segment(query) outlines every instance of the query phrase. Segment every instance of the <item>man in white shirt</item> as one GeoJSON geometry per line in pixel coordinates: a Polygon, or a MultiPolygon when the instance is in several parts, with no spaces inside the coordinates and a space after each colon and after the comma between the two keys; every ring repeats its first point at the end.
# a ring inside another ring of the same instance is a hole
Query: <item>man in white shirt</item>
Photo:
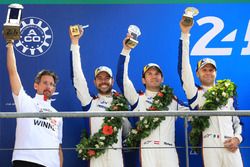
{"type": "MultiPolygon", "coordinates": [[[[63,163],[63,155],[61,147],[62,139],[62,118],[17,118],[16,135],[15,146],[12,159],[13,167],[62,167],[63,163]]],[[[47,70],[43,70],[38,73],[35,79],[34,84],[34,89],[36,90],[36,94],[34,98],[32,98],[28,95],[26,93],[22,85],[19,75],[17,71],[16,62],[13,46],[13,41],[8,41],[7,46],[7,67],[9,75],[10,83],[12,92],[16,107],[17,112],[57,112],[51,105],[51,97],[55,91],[58,79],[55,73],[47,70]]]]}
{"type": "MultiPolygon", "coordinates": [[[[110,68],[105,66],[101,66],[95,69],[94,79],[94,83],[98,91],[98,95],[91,97],[89,90],[81,65],[81,60],[80,51],[79,40],[82,36],[85,30],[81,29],[80,31],[80,35],[74,36],[69,32],[70,37],[71,41],[72,63],[73,71],[73,82],[76,89],[77,96],[81,103],[84,111],[92,112],[99,111],[106,111],[107,108],[109,108],[113,100],[112,93],[112,89],[114,82],[113,76],[112,72],[110,68]]],[[[94,157],[90,159],[90,167],[123,167],[123,158],[121,149],[111,149],[114,148],[122,148],[122,130],[119,130],[117,137],[118,141],[117,143],[114,143],[110,149],[106,149],[104,154],[100,155],[99,157],[95,158],[94,157]]],[[[101,128],[103,121],[104,117],[91,117],[90,120],[90,125],[91,135],[95,134],[101,128]]]]}
{"type": "MultiPolygon", "coordinates": [[[[132,36],[128,35],[123,41],[123,48],[119,57],[118,67],[117,72],[117,77],[116,77],[118,85],[124,94],[124,95],[130,104],[133,111],[145,111],[151,107],[154,98],[160,90],[160,86],[162,85],[163,81],[163,74],[161,69],[159,65],[152,63],[145,65],[142,71],[142,82],[146,87],[145,93],[137,93],[135,88],[128,75],[128,71],[129,63],[131,48],[126,45],[126,40],[132,36]]],[[[179,167],[179,162],[177,152],[175,148],[175,125],[176,117],[165,117],[165,118],[156,129],[152,130],[149,136],[141,140],[140,151],[140,158],[142,167],[167,167],[165,166],[174,167],[179,167]]],[[[175,97],[173,96],[171,103],[167,106],[169,110],[178,110],[181,106],[184,110],[183,106],[179,105],[175,97]]]]}
{"type": "MultiPolygon", "coordinates": [[[[202,135],[203,151],[203,156],[204,166],[209,167],[241,167],[243,166],[240,152],[238,146],[242,141],[242,137],[241,135],[242,129],[239,118],[235,116],[210,116],[209,121],[210,126],[204,130],[202,135]]],[[[194,78],[191,67],[189,57],[189,41],[190,35],[189,33],[192,26],[184,26],[181,19],[180,25],[181,31],[181,37],[179,45],[179,72],[180,76],[183,86],[185,92],[191,109],[195,110],[199,110],[204,104],[206,99],[203,95],[208,89],[215,85],[215,81],[217,72],[217,68],[216,64],[214,60],[209,58],[205,58],[201,60],[197,63],[196,75],[199,79],[201,84],[199,87],[195,85],[194,78]]],[[[234,103],[234,99],[230,97],[227,104],[219,109],[223,111],[235,110],[234,103]]]]}

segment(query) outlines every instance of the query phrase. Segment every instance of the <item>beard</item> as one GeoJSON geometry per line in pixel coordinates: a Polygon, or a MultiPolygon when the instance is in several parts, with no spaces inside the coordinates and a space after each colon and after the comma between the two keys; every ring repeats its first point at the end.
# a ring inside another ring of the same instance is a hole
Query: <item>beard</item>
{"type": "Polygon", "coordinates": [[[213,86],[215,81],[214,80],[213,78],[205,78],[203,79],[202,79],[201,83],[203,84],[201,85],[208,86],[213,86]]]}
{"type": "Polygon", "coordinates": [[[112,87],[111,85],[107,84],[102,84],[98,86],[97,89],[99,94],[103,95],[107,95],[111,93],[112,87]],[[102,85],[106,85],[108,87],[106,88],[102,88],[102,85]]]}
{"type": "Polygon", "coordinates": [[[50,99],[52,95],[52,92],[49,90],[47,89],[43,91],[44,98],[45,97],[47,98],[45,99],[50,99]]]}

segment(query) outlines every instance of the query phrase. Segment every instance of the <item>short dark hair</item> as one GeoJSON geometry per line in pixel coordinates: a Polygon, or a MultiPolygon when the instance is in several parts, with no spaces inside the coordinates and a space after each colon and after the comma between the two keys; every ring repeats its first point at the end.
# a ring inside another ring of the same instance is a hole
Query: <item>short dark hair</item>
{"type": "Polygon", "coordinates": [[[42,69],[44,70],[42,70],[39,72],[37,74],[35,78],[35,81],[34,82],[38,84],[39,83],[40,83],[42,76],[47,75],[53,77],[55,85],[56,84],[57,84],[59,80],[58,81],[58,77],[53,71],[42,69]]]}

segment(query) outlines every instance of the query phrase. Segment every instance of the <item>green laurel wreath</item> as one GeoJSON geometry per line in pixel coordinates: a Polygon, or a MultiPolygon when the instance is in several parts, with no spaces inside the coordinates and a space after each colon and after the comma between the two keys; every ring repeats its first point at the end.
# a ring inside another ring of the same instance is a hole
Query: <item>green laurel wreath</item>
{"type": "MultiPolygon", "coordinates": [[[[200,109],[201,110],[216,110],[224,106],[228,103],[228,99],[232,97],[236,97],[237,95],[236,89],[237,87],[234,83],[227,79],[223,80],[218,80],[216,85],[211,88],[203,95],[206,99],[205,103],[204,104],[200,109]]],[[[210,126],[209,121],[210,116],[205,116],[201,117],[192,117],[192,119],[191,123],[192,129],[189,135],[190,139],[190,144],[195,148],[191,148],[198,153],[201,149],[197,148],[201,143],[201,139],[202,133],[204,130],[210,126]]]]}
{"type": "MultiPolygon", "coordinates": [[[[121,129],[122,125],[122,118],[120,117],[105,117],[102,125],[98,132],[93,135],[89,137],[88,136],[85,129],[82,133],[80,143],[76,145],[76,150],[78,154],[78,157],[82,159],[83,160],[88,160],[94,157],[96,158],[105,153],[105,152],[108,147],[113,145],[113,144],[118,142],[117,136],[118,134],[119,129],[121,129]]],[[[127,101],[124,96],[116,92],[115,92],[111,95],[113,96],[113,100],[110,107],[105,110],[107,111],[127,111],[129,110],[129,106],[127,101]]]]}
{"type": "MultiPolygon", "coordinates": [[[[132,129],[127,137],[124,142],[125,146],[130,147],[137,147],[140,143],[141,139],[143,139],[149,136],[153,130],[157,128],[164,119],[165,121],[165,117],[144,117],[144,118],[136,123],[136,128],[132,129]]],[[[151,111],[155,111],[168,110],[168,107],[167,107],[172,101],[173,97],[174,97],[172,88],[169,87],[165,85],[160,86],[160,90],[157,94],[153,99],[153,101],[152,105],[146,110],[151,111]]]]}

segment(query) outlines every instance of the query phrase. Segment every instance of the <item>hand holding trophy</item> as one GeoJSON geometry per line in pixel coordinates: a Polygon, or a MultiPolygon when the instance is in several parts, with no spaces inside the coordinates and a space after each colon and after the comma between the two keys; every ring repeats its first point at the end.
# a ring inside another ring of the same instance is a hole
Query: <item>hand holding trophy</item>
{"type": "Polygon", "coordinates": [[[78,45],[79,41],[79,39],[83,36],[84,32],[84,29],[90,26],[88,25],[83,26],[79,24],[75,25],[73,25],[69,27],[69,33],[72,45],[73,44],[78,45]]]}
{"type": "Polygon", "coordinates": [[[15,40],[19,40],[20,38],[20,30],[21,18],[21,14],[23,7],[21,4],[11,4],[7,7],[9,8],[8,11],[6,21],[6,23],[4,23],[3,32],[4,38],[6,39],[7,43],[10,41],[15,40]]]}
{"type": "Polygon", "coordinates": [[[73,36],[77,36],[81,35],[81,33],[83,30],[84,29],[89,27],[89,25],[84,25],[86,26],[81,25],[77,24],[79,25],[74,25],[70,26],[70,31],[73,36]]]}
{"type": "Polygon", "coordinates": [[[199,11],[199,10],[193,7],[189,7],[185,9],[185,13],[183,14],[183,18],[182,25],[184,26],[188,26],[186,27],[191,26],[193,25],[193,17],[197,15],[198,15],[199,11]]]}
{"type": "Polygon", "coordinates": [[[132,36],[130,38],[126,40],[125,44],[129,47],[131,48],[135,48],[138,43],[139,43],[137,39],[139,38],[137,37],[141,35],[140,29],[135,25],[130,25],[128,29],[128,33],[132,36]]]}

